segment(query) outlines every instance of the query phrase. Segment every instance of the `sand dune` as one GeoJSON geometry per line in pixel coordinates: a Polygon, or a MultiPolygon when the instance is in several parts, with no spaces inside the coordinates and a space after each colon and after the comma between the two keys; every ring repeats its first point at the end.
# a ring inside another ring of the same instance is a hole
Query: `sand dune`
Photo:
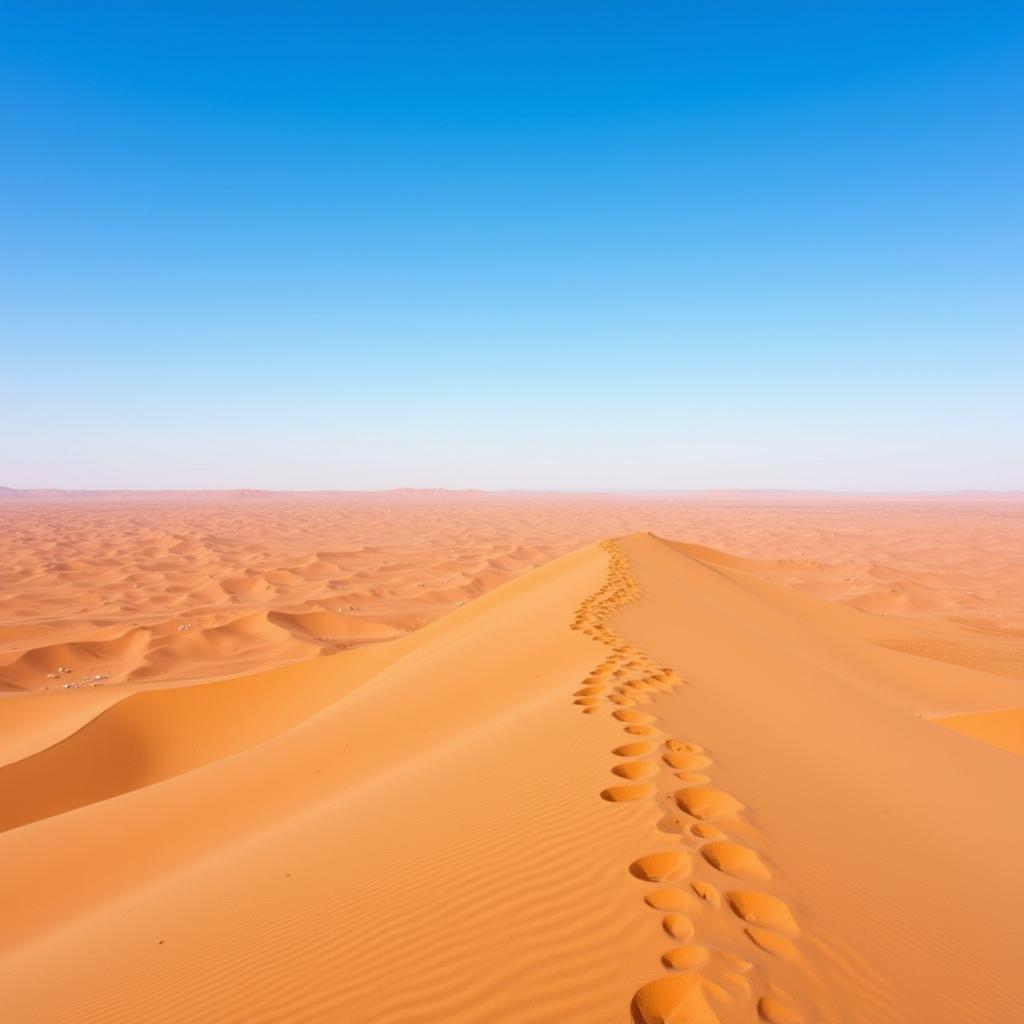
{"type": "MultiPolygon", "coordinates": [[[[921,635],[917,617],[882,619],[767,579],[778,562],[667,542],[647,533],[587,546],[534,569],[417,630],[392,640],[250,675],[195,685],[149,683],[11,695],[4,701],[21,724],[8,734],[0,777],[4,908],[2,1018],[14,1022],[224,1021],[547,1022],[1012,1022],[1024,1017],[1024,988],[1019,977],[1022,833],[1017,818],[1024,762],[963,723],[1021,706],[1018,679],[896,649],[921,635]]],[[[315,635],[323,623],[292,611],[278,628],[315,635]]]]}
{"type": "Polygon", "coordinates": [[[685,831],[688,818],[712,819],[730,839],[724,852],[716,839],[700,848],[722,907],[741,921],[748,940],[768,955],[761,997],[773,1001],[765,1019],[914,1021],[1015,1020],[1024,1012],[1024,991],[1012,967],[1020,952],[1019,911],[1024,890],[1016,864],[1024,850],[1024,835],[1014,817],[1024,779],[1024,762],[987,745],[966,743],[922,718],[925,712],[1019,704],[1019,685],[1002,677],[915,658],[868,642],[871,624],[857,632],[845,610],[752,578],[736,562],[695,558],[688,550],[645,535],[620,543],[645,599],[623,608],[614,619],[618,635],[685,673],[686,686],[657,700],[660,730],[687,729],[713,758],[715,788],[691,784],[675,795],[675,805],[689,814],[662,824],[685,831]],[[779,961],[807,970],[831,992],[826,999],[779,961]],[[968,837],[954,823],[966,811],[971,817],[968,837]],[[743,887],[722,877],[743,877],[743,887]]]}
{"type": "Polygon", "coordinates": [[[707,558],[738,559],[745,571],[868,613],[880,624],[893,617],[918,621],[920,632],[892,640],[915,653],[1024,678],[1024,502],[980,496],[916,499],[840,498],[817,495],[549,495],[424,492],[336,495],[214,494],[90,495],[14,492],[0,499],[0,690],[64,689],[126,683],[217,679],[364,645],[412,631],[550,559],[610,536],[646,531],[703,545],[707,558]]]}

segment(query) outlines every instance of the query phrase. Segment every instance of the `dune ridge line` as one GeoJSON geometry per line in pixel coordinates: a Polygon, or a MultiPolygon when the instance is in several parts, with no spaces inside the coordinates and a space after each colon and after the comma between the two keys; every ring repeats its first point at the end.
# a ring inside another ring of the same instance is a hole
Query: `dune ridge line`
{"type": "Polygon", "coordinates": [[[676,883],[672,888],[648,889],[644,895],[647,908],[660,912],[663,931],[680,944],[662,954],[663,973],[638,988],[632,1000],[633,1017],[643,1024],[718,1024],[718,1007],[738,1011],[737,1002],[745,1003],[764,1020],[781,1024],[805,1020],[792,997],[780,999],[770,977],[764,979],[759,993],[749,979],[753,963],[704,945],[692,911],[704,906],[744,930],[756,945],[793,963],[801,959],[796,941],[801,930],[785,901],[763,888],[772,875],[756,850],[729,838],[726,829],[734,822],[742,829],[743,804],[732,795],[709,786],[713,761],[698,743],[665,734],[654,715],[640,709],[658,692],[673,692],[685,682],[675,670],[656,663],[650,656],[618,635],[608,622],[614,611],[638,599],[641,590],[631,573],[629,561],[612,539],[600,544],[609,556],[609,576],[604,586],[582,604],[571,626],[609,648],[609,654],[585,679],[574,700],[584,715],[609,714],[631,736],[645,739],[616,748],[612,753],[622,760],[611,771],[633,783],[606,787],[599,795],[610,804],[652,799],[658,791],[651,779],[656,777],[672,791],[680,814],[672,823],[685,831],[665,834],[664,848],[642,854],[628,866],[631,875],[649,885],[676,883]],[[720,883],[691,879],[696,841],[696,853],[717,872],[720,883]]]}

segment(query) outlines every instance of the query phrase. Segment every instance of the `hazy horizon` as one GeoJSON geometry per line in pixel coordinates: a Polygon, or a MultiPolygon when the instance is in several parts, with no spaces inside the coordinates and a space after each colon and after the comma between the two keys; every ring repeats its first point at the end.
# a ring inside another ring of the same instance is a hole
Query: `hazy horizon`
{"type": "Polygon", "coordinates": [[[942,490],[834,490],[787,488],[659,488],[653,487],[621,489],[600,488],[590,489],[465,488],[443,487],[336,488],[296,489],[237,487],[205,488],[82,488],[52,487],[20,488],[0,485],[0,497],[7,495],[58,495],[81,496],[127,495],[131,496],[164,495],[202,496],[206,495],[283,496],[384,495],[400,493],[425,494],[516,496],[662,496],[669,497],[692,496],[765,496],[769,495],[850,498],[909,498],[922,497],[949,498],[979,496],[1015,497],[1024,494],[1024,489],[1010,488],[999,489],[969,488],[942,490]]]}

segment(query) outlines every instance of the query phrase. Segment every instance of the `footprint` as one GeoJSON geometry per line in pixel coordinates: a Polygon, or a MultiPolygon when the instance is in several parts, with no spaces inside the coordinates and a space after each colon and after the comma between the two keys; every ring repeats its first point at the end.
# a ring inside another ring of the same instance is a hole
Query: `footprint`
{"type": "Polygon", "coordinates": [[[655,750],[657,745],[653,742],[635,742],[616,747],[612,752],[615,756],[624,757],[637,757],[644,756],[651,753],[655,750]]]}
{"type": "Polygon", "coordinates": [[[803,1024],[804,1019],[802,1015],[785,1004],[774,998],[766,996],[760,999],[758,1003],[758,1013],[762,1021],[768,1024],[803,1024]]]}
{"type": "Polygon", "coordinates": [[[711,764],[711,760],[702,754],[679,752],[669,752],[663,756],[664,762],[671,768],[683,771],[695,771],[711,764]]]}
{"type": "Polygon", "coordinates": [[[679,889],[665,889],[645,894],[645,901],[649,907],[661,911],[679,911],[687,909],[694,905],[694,899],[691,894],[679,889]]]}
{"type": "Polygon", "coordinates": [[[756,852],[748,848],[729,841],[708,842],[700,848],[700,853],[707,862],[720,871],[735,877],[750,879],[765,880],[770,878],[771,874],[756,852]]]}
{"type": "Polygon", "coordinates": [[[652,796],[656,791],[654,786],[650,784],[631,785],[613,786],[602,790],[601,796],[604,800],[615,803],[640,800],[652,796]]]}
{"type": "Polygon", "coordinates": [[[633,725],[647,724],[655,721],[655,717],[647,713],[637,711],[630,709],[624,709],[613,712],[613,716],[621,722],[633,725]]]}
{"type": "Polygon", "coordinates": [[[799,934],[799,928],[788,906],[780,898],[765,893],[738,891],[732,891],[727,894],[727,900],[734,913],[748,924],[771,929],[794,936],[799,934]]]}
{"type": "Polygon", "coordinates": [[[694,743],[686,742],[675,739],[667,739],[666,746],[670,751],[677,752],[703,753],[704,748],[694,743]]]}
{"type": "Polygon", "coordinates": [[[654,980],[641,987],[635,994],[632,1007],[635,1020],[642,1024],[722,1024],[708,1001],[705,989],[705,980],[698,974],[676,974],[654,980]]]}
{"type": "Polygon", "coordinates": [[[695,894],[716,908],[720,907],[721,903],[721,895],[718,889],[710,883],[702,881],[695,881],[691,883],[691,888],[695,894]]]}
{"type": "Polygon", "coordinates": [[[665,966],[670,969],[683,971],[688,970],[694,970],[703,966],[709,961],[709,955],[707,949],[699,945],[687,945],[672,949],[663,954],[662,961],[665,966]]]}
{"type": "Polygon", "coordinates": [[[744,805],[731,795],[719,790],[709,788],[696,787],[681,790],[676,793],[676,801],[679,808],[694,817],[703,820],[730,817],[742,810],[744,805]]]}
{"type": "Polygon", "coordinates": [[[630,735],[641,736],[654,736],[659,734],[659,731],[656,727],[648,725],[627,725],[624,731],[630,735]]]}
{"type": "Polygon", "coordinates": [[[612,773],[626,779],[635,780],[647,779],[658,774],[658,765],[652,761],[632,761],[616,765],[611,769],[612,773]]]}
{"type": "Polygon", "coordinates": [[[761,949],[773,955],[794,963],[801,958],[795,945],[788,939],[774,932],[754,926],[747,926],[744,930],[752,942],[761,949]]]}
{"type": "Polygon", "coordinates": [[[663,922],[663,929],[667,934],[681,942],[688,942],[694,936],[694,926],[690,918],[678,913],[665,915],[663,922]]]}
{"type": "Polygon", "coordinates": [[[656,825],[658,831],[665,834],[673,839],[687,839],[685,831],[685,824],[676,818],[669,811],[656,825]]]}
{"type": "Polygon", "coordinates": [[[690,830],[695,836],[709,840],[725,839],[727,834],[715,825],[706,823],[696,823],[691,826],[690,830]]]}
{"type": "Polygon", "coordinates": [[[630,865],[630,871],[635,877],[652,882],[667,882],[688,876],[692,869],[692,857],[687,853],[680,851],[667,851],[647,855],[639,858],[630,865]]]}
{"type": "Polygon", "coordinates": [[[651,704],[651,700],[649,695],[624,688],[623,699],[627,701],[634,707],[651,704]]]}

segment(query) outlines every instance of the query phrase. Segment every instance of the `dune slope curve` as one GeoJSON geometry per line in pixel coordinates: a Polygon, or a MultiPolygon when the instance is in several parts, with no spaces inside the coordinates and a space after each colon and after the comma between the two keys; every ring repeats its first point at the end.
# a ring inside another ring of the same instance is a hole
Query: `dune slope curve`
{"type": "Polygon", "coordinates": [[[548,564],[409,636],[351,657],[377,660],[359,681],[345,677],[347,654],[261,676],[259,729],[250,714],[223,739],[204,727],[205,757],[189,762],[189,711],[230,718],[230,704],[246,701],[244,680],[231,680],[216,700],[204,686],[128,697],[52,747],[7,767],[20,784],[41,786],[51,800],[61,786],[42,766],[57,763],[66,777],[79,770],[92,781],[76,788],[75,807],[0,834],[6,921],[0,1017],[10,1022],[225,1021],[511,1022],[620,1021],[661,940],[634,921],[635,880],[626,870],[639,832],[655,829],[651,802],[613,807],[597,795],[610,782],[608,751],[619,742],[622,726],[613,719],[581,716],[571,696],[604,651],[570,624],[586,598],[607,585],[608,555],[594,545],[548,564]],[[109,768],[133,773],[113,786],[88,763],[101,756],[113,724],[137,737],[141,756],[109,768]],[[337,697],[327,700],[325,672],[337,672],[337,697]]]}
{"type": "Polygon", "coordinates": [[[128,696],[0,771],[0,789],[20,788],[0,844],[5,921],[0,1019],[13,1022],[303,1022],[576,1024],[1017,1021],[1024,1002],[1013,968],[1021,841],[1012,813],[1023,761],[921,718],[1011,706],[1016,694],[1008,680],[878,647],[858,631],[852,612],[750,577],[730,561],[638,534],[559,558],[400,640],[244,679],[128,696]],[[103,757],[127,733],[135,745],[103,757]]]}
{"type": "Polygon", "coordinates": [[[658,732],[685,740],[680,750],[707,760],[683,763],[685,787],[673,798],[684,817],[672,820],[672,804],[663,796],[668,828],[678,828],[695,867],[691,883],[731,912],[731,926],[746,939],[746,949],[727,947],[755,965],[752,972],[761,1020],[955,1023],[1024,1020],[1024,988],[1019,971],[1024,845],[1019,810],[1024,784],[1024,759],[935,725],[925,717],[1022,704],[1018,682],[868,643],[861,614],[755,579],[737,566],[646,534],[618,542],[642,599],[625,605],[609,620],[617,635],[682,675],[686,685],[658,696],[650,709],[658,732]]]}

